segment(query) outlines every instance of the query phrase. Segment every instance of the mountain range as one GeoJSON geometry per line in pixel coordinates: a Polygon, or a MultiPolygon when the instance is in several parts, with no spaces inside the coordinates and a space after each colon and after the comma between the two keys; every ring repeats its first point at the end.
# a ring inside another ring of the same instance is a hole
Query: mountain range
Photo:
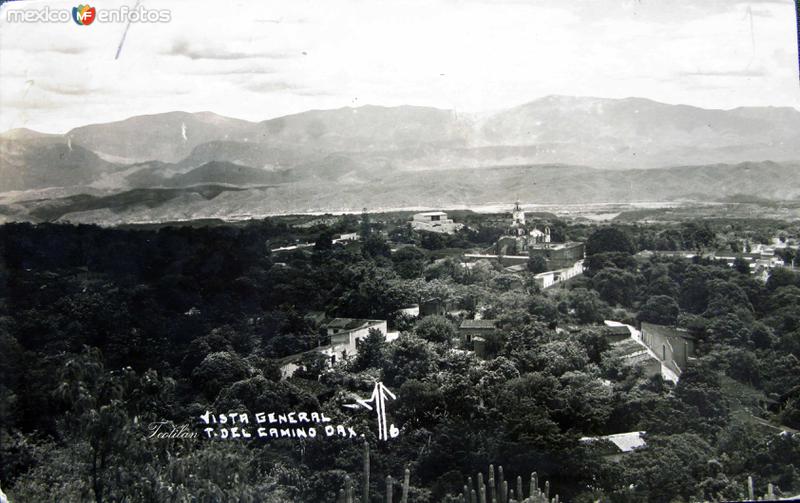
{"type": "Polygon", "coordinates": [[[478,116],[426,107],[362,107],[312,111],[256,122],[225,117],[209,112],[174,112],[133,117],[122,121],[78,127],[58,136],[19,128],[0,134],[0,217],[9,220],[62,220],[102,222],[215,216],[221,218],[288,211],[360,210],[364,206],[376,208],[484,204],[519,197],[528,202],[621,202],[719,198],[742,194],[771,199],[800,199],[800,112],[791,108],[757,107],[716,110],[660,103],[642,98],[610,99],[551,96],[516,107],[478,116]]]}

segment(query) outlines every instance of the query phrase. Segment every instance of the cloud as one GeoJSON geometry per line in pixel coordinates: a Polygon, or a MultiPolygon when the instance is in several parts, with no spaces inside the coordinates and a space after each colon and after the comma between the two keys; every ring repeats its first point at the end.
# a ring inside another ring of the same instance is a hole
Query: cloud
{"type": "Polygon", "coordinates": [[[742,70],[715,70],[705,71],[685,72],[681,72],[676,75],[680,76],[705,77],[762,77],[767,75],[763,69],[744,69],[742,70]]]}
{"type": "Polygon", "coordinates": [[[293,56],[287,53],[271,52],[251,52],[230,50],[219,46],[197,46],[184,39],[179,39],[174,41],[170,49],[162,53],[166,55],[179,56],[185,57],[194,60],[208,59],[213,60],[235,60],[265,58],[268,59],[285,59],[293,56]]]}
{"type": "Polygon", "coordinates": [[[78,47],[74,46],[70,47],[64,46],[52,46],[45,49],[48,52],[52,52],[60,54],[73,55],[83,54],[88,52],[89,48],[87,47],[78,47]]]}
{"type": "Polygon", "coordinates": [[[211,67],[203,68],[196,67],[188,71],[182,72],[183,74],[200,75],[218,75],[222,76],[231,75],[250,75],[254,76],[275,74],[277,71],[275,68],[262,65],[261,66],[249,64],[244,66],[227,67],[218,65],[215,65],[211,67]]]}
{"type": "Polygon", "coordinates": [[[246,82],[240,83],[238,87],[257,93],[289,93],[297,96],[308,97],[324,97],[339,96],[339,94],[324,89],[320,89],[284,80],[280,80],[260,79],[256,78],[246,82]]]}
{"type": "Polygon", "coordinates": [[[59,108],[59,104],[47,101],[28,99],[11,99],[9,100],[3,99],[0,103],[4,109],[9,110],[14,109],[18,113],[28,110],[50,110],[59,108]]]}
{"type": "Polygon", "coordinates": [[[300,90],[302,86],[292,83],[283,81],[265,80],[258,80],[247,82],[242,84],[241,87],[250,91],[261,93],[266,93],[286,91],[300,90]]]}
{"type": "Polygon", "coordinates": [[[46,91],[53,94],[71,96],[77,96],[96,95],[104,91],[103,87],[95,86],[91,86],[84,83],[72,84],[64,83],[34,82],[33,87],[46,91]]]}
{"type": "Polygon", "coordinates": [[[274,17],[272,18],[255,18],[252,20],[254,23],[265,24],[292,24],[296,25],[305,24],[310,21],[307,18],[301,17],[288,18],[284,17],[274,17]]]}
{"type": "Polygon", "coordinates": [[[341,94],[325,90],[317,89],[304,88],[291,91],[296,95],[300,96],[313,97],[329,97],[338,96],[341,94]]]}
{"type": "Polygon", "coordinates": [[[89,52],[90,46],[66,45],[62,43],[57,44],[48,39],[28,41],[23,42],[12,39],[8,42],[3,38],[2,48],[4,52],[15,52],[24,55],[28,55],[32,53],[48,53],[60,55],[74,55],[85,54],[89,52]]]}

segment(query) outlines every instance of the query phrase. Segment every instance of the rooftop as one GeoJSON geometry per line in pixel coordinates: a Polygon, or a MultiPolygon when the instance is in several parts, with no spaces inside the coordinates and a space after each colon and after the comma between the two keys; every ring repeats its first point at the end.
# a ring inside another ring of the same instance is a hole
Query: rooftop
{"type": "Polygon", "coordinates": [[[630,329],[625,325],[621,325],[617,326],[607,326],[603,329],[606,334],[622,335],[630,336],[630,329]]]}
{"type": "Polygon", "coordinates": [[[496,329],[496,320],[486,319],[482,319],[474,320],[466,319],[468,320],[463,320],[459,328],[464,329],[496,329]]]}
{"type": "Polygon", "coordinates": [[[625,365],[626,364],[632,366],[647,362],[652,362],[660,364],[660,363],[655,357],[645,350],[643,350],[640,352],[623,355],[625,365]]]}
{"type": "Polygon", "coordinates": [[[584,437],[579,440],[582,442],[587,443],[602,440],[606,440],[612,442],[622,453],[630,452],[636,449],[646,446],[646,442],[641,436],[646,432],[642,431],[635,431],[631,432],[623,433],[597,437],[584,437]]]}
{"type": "Polygon", "coordinates": [[[348,318],[335,318],[325,325],[326,328],[333,328],[347,330],[353,330],[366,325],[381,323],[382,320],[354,319],[348,318]]]}
{"type": "Polygon", "coordinates": [[[644,346],[635,340],[630,338],[615,342],[611,346],[624,354],[628,354],[644,350],[644,346]]]}

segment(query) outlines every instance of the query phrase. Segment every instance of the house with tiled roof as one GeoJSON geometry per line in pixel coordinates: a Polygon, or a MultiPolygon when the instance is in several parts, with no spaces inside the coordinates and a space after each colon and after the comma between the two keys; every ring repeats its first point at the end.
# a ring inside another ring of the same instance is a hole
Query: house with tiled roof
{"type": "Polygon", "coordinates": [[[646,433],[643,431],[628,432],[594,437],[581,437],[580,443],[595,445],[602,450],[603,457],[613,462],[617,462],[621,460],[623,455],[646,447],[646,442],[643,436],[646,433]]]}
{"type": "Polygon", "coordinates": [[[497,331],[497,321],[492,319],[466,319],[461,322],[458,330],[465,342],[471,342],[473,337],[491,335],[497,331]]]}
{"type": "Polygon", "coordinates": [[[498,344],[500,335],[497,328],[497,320],[491,319],[465,319],[460,324],[458,330],[460,336],[465,347],[474,351],[476,355],[482,358],[486,357],[490,348],[498,344]]]}

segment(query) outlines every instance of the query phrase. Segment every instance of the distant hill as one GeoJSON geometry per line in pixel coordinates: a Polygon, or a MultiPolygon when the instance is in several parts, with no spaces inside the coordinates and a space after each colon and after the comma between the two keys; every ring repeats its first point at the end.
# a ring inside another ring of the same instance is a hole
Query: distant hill
{"type": "Polygon", "coordinates": [[[729,110],[711,110],[681,105],[670,105],[638,98],[620,100],[551,96],[479,119],[450,111],[421,107],[366,107],[304,112],[262,122],[244,139],[232,139],[199,145],[182,163],[195,167],[210,161],[227,161],[258,167],[289,167],[333,153],[344,153],[353,158],[372,158],[378,153],[395,168],[470,167],[500,163],[564,163],[606,168],[651,168],[671,165],[772,160],[781,161],[800,159],[800,112],[789,108],[754,107],[729,110]]]}
{"type": "MultiPolygon", "coordinates": [[[[614,99],[552,96],[480,117],[427,107],[406,106],[392,107],[368,106],[330,110],[314,110],[258,122],[243,121],[210,113],[171,112],[76,128],[63,135],[49,135],[22,128],[0,134],[0,191],[31,191],[31,199],[71,194],[110,195],[143,189],[174,189],[213,185],[248,190],[226,190],[217,197],[195,199],[193,190],[148,206],[150,216],[160,211],[182,218],[197,211],[198,217],[216,218],[239,212],[309,211],[319,209],[486,204],[527,194],[526,200],[549,202],[616,201],[748,197],[783,199],[799,198],[800,112],[792,108],[752,107],[718,110],[660,103],[642,98],[614,99]]],[[[138,212],[125,198],[125,208],[115,218],[138,212]]],[[[28,214],[24,205],[12,211],[17,215],[28,214]]],[[[24,193],[10,199],[24,202],[24,193]]]]}
{"type": "Polygon", "coordinates": [[[757,107],[728,110],[710,110],[682,105],[670,105],[639,98],[630,98],[621,100],[551,96],[495,114],[483,124],[482,131],[486,141],[493,145],[547,145],[537,155],[541,161],[578,163],[599,167],[659,167],[668,165],[770,160],[779,161],[800,159],[800,112],[790,108],[757,107]]]}
{"type": "Polygon", "coordinates": [[[94,223],[113,224],[135,221],[160,221],[165,206],[171,205],[175,209],[170,213],[175,221],[192,219],[191,205],[212,200],[227,191],[241,191],[242,189],[210,185],[175,189],[169,188],[147,189],[137,189],[107,196],[94,196],[82,194],[53,200],[22,204],[29,212],[29,217],[35,221],[56,221],[72,214],[84,216],[74,220],[94,223]]]}
{"type": "Polygon", "coordinates": [[[470,121],[449,110],[412,106],[384,107],[368,105],[356,108],[350,107],[332,110],[315,110],[269,120],[260,123],[262,141],[286,145],[304,145],[314,149],[326,151],[368,151],[401,149],[425,145],[454,146],[464,145],[472,133],[472,125],[470,121]]]}
{"type": "Polygon", "coordinates": [[[193,149],[189,155],[176,164],[179,168],[184,169],[194,168],[213,161],[227,162],[270,170],[278,170],[292,167],[315,156],[305,149],[286,147],[276,147],[268,143],[262,143],[226,140],[218,140],[200,144],[193,149]]]}
{"type": "Polygon", "coordinates": [[[194,113],[170,112],[161,114],[138,116],[116,122],[89,125],[73,129],[66,134],[75,142],[101,155],[130,163],[154,160],[166,162],[177,162],[189,155],[196,146],[206,142],[230,139],[240,141],[255,140],[254,124],[246,121],[225,117],[209,112],[194,113]]]}
{"type": "MultiPolygon", "coordinates": [[[[296,159],[297,155],[287,154],[292,151],[307,155],[314,152],[349,151],[402,148],[419,144],[434,143],[450,145],[462,144],[469,131],[467,127],[460,127],[454,112],[422,107],[388,107],[365,106],[357,108],[345,108],[334,110],[310,111],[255,123],[221,116],[208,112],[197,113],[175,112],[133,117],[122,121],[84,126],[69,131],[66,136],[103,156],[131,162],[154,160],[176,163],[191,155],[194,149],[205,142],[213,144],[194,154],[201,157],[201,163],[216,160],[232,160],[232,149],[248,150],[247,146],[237,146],[233,143],[258,144],[254,149],[267,157],[270,151],[282,151],[290,159],[296,159]],[[225,158],[210,158],[207,152],[209,148],[220,151],[225,158]]],[[[245,162],[261,163],[250,157],[245,162]]]]}
{"type": "Polygon", "coordinates": [[[164,181],[165,185],[173,187],[186,187],[201,184],[226,184],[240,186],[272,184],[286,181],[286,177],[279,171],[268,171],[263,169],[253,168],[232,163],[214,161],[205,164],[188,172],[175,175],[164,181]]]}
{"type": "Polygon", "coordinates": [[[52,135],[42,135],[30,133],[22,133],[18,132],[11,135],[4,134],[0,140],[0,192],[16,190],[23,190],[50,187],[63,187],[90,183],[104,174],[117,170],[118,166],[103,160],[94,153],[77,144],[66,141],[63,137],[52,135]]]}

